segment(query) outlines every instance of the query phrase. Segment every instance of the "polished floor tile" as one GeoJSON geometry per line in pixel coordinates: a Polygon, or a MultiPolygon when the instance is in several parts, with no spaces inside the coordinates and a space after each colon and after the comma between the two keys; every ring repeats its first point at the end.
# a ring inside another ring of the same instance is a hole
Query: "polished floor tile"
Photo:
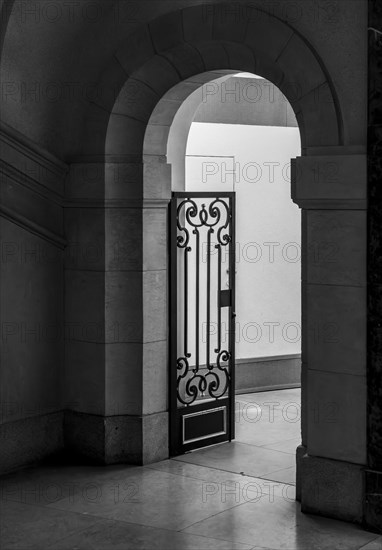
{"type": "Polygon", "coordinates": [[[55,466],[30,467],[0,478],[0,494],[2,500],[39,505],[48,505],[65,498],[71,498],[74,494],[90,492],[95,485],[110,483],[111,487],[115,481],[121,482],[141,471],[140,467],[124,465],[110,466],[55,466]]]}
{"type": "Polygon", "coordinates": [[[53,508],[111,519],[155,527],[161,527],[167,529],[178,530],[245,501],[244,497],[237,499],[235,489],[225,498],[209,498],[209,494],[212,490],[209,483],[205,481],[154,470],[142,468],[140,473],[126,480],[104,484],[99,484],[89,488],[86,494],[80,492],[49,505],[53,508]]]}
{"type": "Polygon", "coordinates": [[[299,443],[299,422],[284,416],[298,410],[289,405],[293,402],[299,403],[299,389],[241,396],[236,415],[237,438],[235,442],[209,447],[178,457],[142,467],[121,465],[108,467],[53,465],[25,469],[0,479],[0,550],[163,550],[361,550],[382,550],[382,537],[363,531],[356,526],[333,520],[301,514],[299,504],[295,502],[295,449],[299,443]],[[271,401],[274,405],[271,422],[267,417],[271,401]],[[261,411],[261,421],[254,423],[252,418],[261,411]]]}
{"type": "MultiPolygon", "coordinates": [[[[232,486],[234,484],[237,493],[241,493],[249,499],[254,500],[261,494],[271,497],[278,496],[294,501],[295,499],[295,487],[291,484],[287,484],[275,481],[248,476],[193,464],[175,459],[170,459],[151,465],[145,467],[148,468],[169,472],[174,474],[197,479],[201,479],[209,483],[209,488],[210,498],[217,495],[235,491],[232,486]]],[[[238,496],[236,498],[239,503],[238,496]]]]}
{"type": "Polygon", "coordinates": [[[69,535],[71,535],[95,524],[99,521],[99,518],[90,517],[70,512],[64,512],[46,507],[2,500],[0,508],[0,546],[1,550],[13,550],[30,549],[43,550],[53,543],[69,535]]]}
{"type": "Polygon", "coordinates": [[[364,546],[362,546],[360,550],[382,550],[382,536],[375,539],[375,540],[369,543],[364,546]]]}
{"type": "Polygon", "coordinates": [[[234,543],[197,535],[190,535],[173,531],[115,521],[108,521],[104,520],[81,532],[68,537],[50,546],[47,550],[146,550],[250,550],[253,546],[240,543],[234,543]]]}
{"type": "MultiPolygon", "coordinates": [[[[245,416],[241,415],[239,422],[236,415],[235,432],[235,440],[239,442],[260,446],[269,446],[286,440],[297,439],[301,442],[300,421],[292,422],[282,415],[281,410],[275,410],[271,418],[264,416],[258,421],[251,421],[250,410],[247,409],[245,416]]],[[[283,451],[282,445],[280,445],[278,450],[283,451]]]]}
{"type": "Polygon", "coordinates": [[[289,454],[260,447],[236,442],[226,443],[206,448],[186,454],[178,458],[178,460],[200,465],[224,470],[228,472],[241,473],[244,475],[256,477],[262,477],[274,471],[292,467],[295,463],[295,457],[289,454]]]}
{"type": "Polygon", "coordinates": [[[265,479],[271,480],[275,482],[279,482],[285,484],[290,484],[295,485],[296,481],[296,466],[291,467],[283,469],[272,472],[261,477],[265,479]]]}
{"type": "Polygon", "coordinates": [[[339,521],[302,514],[298,503],[289,502],[283,499],[275,498],[273,503],[266,499],[260,503],[246,503],[221,513],[196,524],[183,531],[190,534],[207,535],[213,538],[219,538],[225,541],[246,543],[258,548],[268,548],[274,550],[357,550],[362,546],[375,539],[376,535],[364,531],[353,525],[339,521]]]}
{"type": "Polygon", "coordinates": [[[301,418],[300,389],[275,392],[265,392],[254,394],[246,394],[237,396],[235,415],[235,441],[286,453],[295,455],[297,446],[301,444],[301,418]],[[283,396],[284,392],[288,395],[283,396]]]}
{"type": "Polygon", "coordinates": [[[299,445],[301,445],[301,437],[295,437],[295,438],[278,441],[279,442],[263,445],[264,448],[275,450],[286,453],[296,455],[296,450],[299,445]]]}

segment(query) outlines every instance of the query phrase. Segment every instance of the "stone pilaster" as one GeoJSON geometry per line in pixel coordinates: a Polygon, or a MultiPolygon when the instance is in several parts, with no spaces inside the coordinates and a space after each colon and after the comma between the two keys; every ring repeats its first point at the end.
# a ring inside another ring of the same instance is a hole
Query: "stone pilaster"
{"type": "Polygon", "coordinates": [[[376,0],[369,0],[368,82],[369,86],[368,97],[368,195],[369,205],[368,228],[368,365],[367,376],[368,380],[367,403],[368,429],[367,460],[368,468],[365,473],[365,489],[364,518],[365,526],[375,531],[382,532],[382,108],[382,5],[376,0]]]}
{"type": "Polygon", "coordinates": [[[366,460],[366,267],[366,157],[347,148],[328,148],[322,154],[305,156],[293,161],[292,182],[292,198],[302,209],[302,420],[302,444],[297,453],[297,497],[301,502],[302,511],[361,523],[363,490],[362,475],[366,460]]]}

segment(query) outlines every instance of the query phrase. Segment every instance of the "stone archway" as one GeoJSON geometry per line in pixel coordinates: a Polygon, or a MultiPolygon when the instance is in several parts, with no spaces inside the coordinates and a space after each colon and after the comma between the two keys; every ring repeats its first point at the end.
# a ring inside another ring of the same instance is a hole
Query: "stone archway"
{"type": "MultiPolygon", "coordinates": [[[[167,275],[166,212],[170,191],[168,184],[170,173],[163,148],[170,126],[160,116],[160,100],[179,83],[190,81],[196,75],[218,70],[246,71],[261,75],[279,87],[293,107],[299,124],[302,141],[302,156],[293,163],[293,200],[303,209],[303,302],[302,445],[298,451],[298,494],[304,510],[356,521],[362,518],[362,472],[366,459],[366,301],[364,268],[366,216],[366,162],[364,156],[348,142],[334,85],[318,56],[304,38],[283,22],[250,6],[242,19],[224,11],[224,3],[217,6],[197,6],[179,10],[157,19],[134,32],[116,51],[114,64],[105,72],[100,85],[113,78],[120,90],[117,100],[110,99],[106,140],[98,119],[88,119],[87,134],[95,135],[94,148],[105,143],[104,224],[106,250],[123,240],[123,253],[118,259],[107,257],[104,282],[105,346],[105,401],[104,460],[145,463],[168,457],[166,284],[167,275]],[[110,341],[109,326],[120,327],[117,343],[110,341]],[[327,261],[329,244],[335,244],[335,261],[327,261]],[[144,149],[145,138],[149,135],[152,148],[149,154],[144,149]],[[118,415],[107,405],[114,399],[118,401],[118,415]],[[336,505],[347,501],[347,507],[336,505]],[[154,113],[159,123],[153,124],[154,113]],[[149,155],[157,157],[150,163],[149,155]]],[[[173,101],[174,114],[179,109],[180,101],[173,101]]]]}
{"type": "Polygon", "coordinates": [[[222,84],[236,72],[230,69],[223,71],[209,71],[189,78],[179,83],[169,90],[160,100],[156,106],[148,122],[143,145],[143,164],[151,164],[165,162],[171,165],[171,181],[167,182],[166,188],[175,191],[174,182],[179,181],[179,191],[184,189],[184,166],[189,130],[194,117],[198,108],[205,99],[207,92],[206,85],[212,82],[218,86],[222,84]],[[161,135],[158,140],[158,127],[161,135]]]}

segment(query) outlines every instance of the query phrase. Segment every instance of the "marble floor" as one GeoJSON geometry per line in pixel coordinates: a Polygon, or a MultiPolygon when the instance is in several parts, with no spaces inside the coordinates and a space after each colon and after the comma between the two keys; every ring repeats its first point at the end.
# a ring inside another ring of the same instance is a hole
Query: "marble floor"
{"type": "Polygon", "coordinates": [[[48,549],[63,550],[166,550],[233,550],[237,549],[308,550],[382,550],[382,537],[343,522],[302,514],[294,498],[294,451],[299,442],[300,422],[300,402],[299,389],[236,396],[236,441],[199,450],[177,458],[142,467],[120,465],[108,467],[72,466],[53,465],[26,469],[1,478],[0,550],[48,549]]]}

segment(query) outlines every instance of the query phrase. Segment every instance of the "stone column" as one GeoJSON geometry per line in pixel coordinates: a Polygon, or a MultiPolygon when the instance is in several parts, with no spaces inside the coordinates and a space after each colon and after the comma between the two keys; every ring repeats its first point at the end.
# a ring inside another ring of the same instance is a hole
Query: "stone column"
{"type": "Polygon", "coordinates": [[[369,83],[368,114],[368,197],[369,201],[368,246],[368,382],[367,400],[368,425],[367,468],[365,472],[365,490],[364,519],[366,527],[382,533],[382,239],[381,235],[382,227],[382,123],[380,113],[382,98],[382,5],[375,0],[369,0],[369,55],[368,77],[369,83]]]}
{"type": "Polygon", "coordinates": [[[302,511],[358,522],[362,519],[363,470],[366,460],[366,198],[366,157],[349,148],[322,148],[317,155],[299,158],[293,161],[292,198],[302,209],[302,388],[302,446],[297,451],[298,481],[297,492],[302,505],[302,511]]]}
{"type": "Polygon", "coordinates": [[[95,461],[103,463],[105,459],[104,437],[105,393],[105,319],[104,311],[105,290],[105,223],[104,200],[104,164],[100,162],[79,162],[71,164],[66,184],[64,216],[65,226],[65,234],[68,244],[65,256],[65,350],[64,405],[65,410],[64,425],[65,446],[69,454],[77,453],[95,461]]]}
{"type": "Polygon", "coordinates": [[[143,199],[143,163],[127,158],[103,163],[79,164],[72,165],[67,187],[66,218],[66,237],[77,252],[74,257],[68,256],[66,264],[66,325],[73,328],[71,336],[66,342],[66,443],[68,448],[99,462],[108,464],[122,462],[140,464],[162,459],[168,456],[167,365],[167,202],[158,197],[159,184],[158,175],[145,168],[148,189],[151,184],[154,190],[143,199]]]}
{"type": "Polygon", "coordinates": [[[106,378],[105,397],[105,414],[107,419],[106,450],[107,462],[124,462],[144,464],[168,457],[167,367],[167,202],[160,198],[159,181],[153,173],[153,193],[147,192],[144,199],[143,173],[148,171],[142,164],[120,163],[114,165],[114,183],[106,182],[105,238],[106,246],[105,285],[105,305],[106,341],[105,374],[106,378]]]}

